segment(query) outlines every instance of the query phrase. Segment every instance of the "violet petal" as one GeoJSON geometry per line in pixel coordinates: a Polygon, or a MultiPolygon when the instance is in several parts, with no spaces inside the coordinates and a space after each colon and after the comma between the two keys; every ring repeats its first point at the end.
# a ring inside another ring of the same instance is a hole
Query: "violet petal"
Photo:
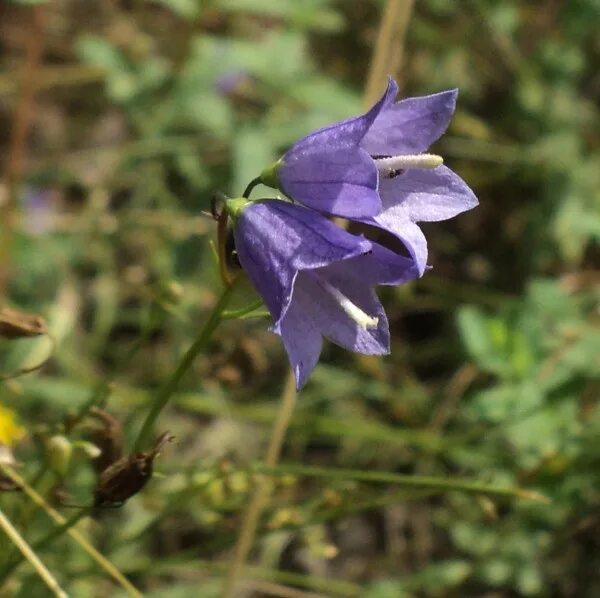
{"type": "Polygon", "coordinates": [[[373,216],[381,210],[381,202],[377,193],[378,175],[376,166],[368,153],[358,146],[380,113],[391,103],[397,92],[397,84],[390,78],[386,92],[378,102],[365,114],[328,126],[310,134],[293,145],[283,157],[277,175],[281,189],[289,196],[303,204],[314,209],[331,214],[350,218],[373,216]]]}
{"type": "Polygon", "coordinates": [[[371,155],[389,155],[414,154],[423,152],[443,134],[448,126],[454,111],[458,92],[456,88],[428,96],[407,98],[381,110],[360,145],[371,155]]]}
{"type": "Polygon", "coordinates": [[[325,213],[351,218],[358,217],[366,217],[377,214],[381,209],[381,201],[377,192],[378,178],[377,168],[370,156],[363,150],[355,146],[339,147],[334,151],[326,147],[317,149],[299,150],[285,160],[278,175],[282,190],[288,195],[306,206],[325,213]]]}
{"type": "Polygon", "coordinates": [[[298,271],[323,267],[331,263],[360,255],[370,250],[372,244],[365,239],[349,233],[315,212],[283,201],[268,200],[255,203],[245,208],[238,219],[234,232],[237,253],[242,266],[265,301],[274,319],[276,329],[290,303],[294,281],[298,271]]]}
{"type": "Polygon", "coordinates": [[[382,179],[380,185],[380,192],[382,199],[384,212],[396,205],[402,205],[409,219],[415,222],[424,221],[440,221],[452,218],[458,214],[471,209],[478,205],[478,200],[472,191],[462,179],[446,166],[441,166],[431,170],[421,169],[410,170],[392,179],[382,179]]]}

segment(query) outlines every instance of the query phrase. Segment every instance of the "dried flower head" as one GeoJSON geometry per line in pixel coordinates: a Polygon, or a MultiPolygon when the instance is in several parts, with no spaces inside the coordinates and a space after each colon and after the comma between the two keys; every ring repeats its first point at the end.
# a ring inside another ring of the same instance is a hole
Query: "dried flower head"
{"type": "Polygon", "coordinates": [[[0,337],[11,339],[40,336],[48,333],[47,323],[41,316],[21,311],[6,307],[0,308],[0,337]]]}
{"type": "Polygon", "coordinates": [[[140,492],[153,475],[153,462],[165,444],[171,442],[175,437],[166,431],[158,438],[150,451],[132,454],[122,457],[110,465],[100,474],[95,493],[94,506],[102,507],[120,506],[131,497],[140,492]]]}

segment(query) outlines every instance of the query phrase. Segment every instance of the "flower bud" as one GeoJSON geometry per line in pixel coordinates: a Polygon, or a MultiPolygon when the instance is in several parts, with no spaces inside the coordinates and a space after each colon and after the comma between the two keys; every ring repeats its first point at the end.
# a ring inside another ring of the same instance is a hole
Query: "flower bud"
{"type": "Polygon", "coordinates": [[[46,455],[50,468],[56,473],[61,476],[65,475],[69,467],[73,451],[73,447],[68,438],[62,435],[54,435],[46,442],[46,455]]]}

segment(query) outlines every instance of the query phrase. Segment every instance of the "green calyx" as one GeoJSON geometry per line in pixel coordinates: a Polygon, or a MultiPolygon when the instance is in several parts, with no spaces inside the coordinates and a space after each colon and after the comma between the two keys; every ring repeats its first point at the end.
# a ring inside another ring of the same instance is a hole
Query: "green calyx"
{"type": "Polygon", "coordinates": [[[242,212],[252,201],[246,198],[242,197],[227,199],[225,203],[225,209],[227,213],[234,221],[240,216],[242,212]]]}
{"type": "Polygon", "coordinates": [[[278,175],[279,170],[283,164],[283,159],[279,159],[279,160],[273,163],[264,169],[261,174],[259,178],[261,183],[267,186],[274,188],[280,188],[279,184],[278,175]]]}

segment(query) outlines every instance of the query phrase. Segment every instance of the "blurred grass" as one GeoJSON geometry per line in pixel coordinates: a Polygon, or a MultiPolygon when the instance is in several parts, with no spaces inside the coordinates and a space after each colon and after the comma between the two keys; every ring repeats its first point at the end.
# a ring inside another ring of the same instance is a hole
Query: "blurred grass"
{"type": "MultiPolygon", "coordinates": [[[[518,2],[424,0],[416,3],[407,27],[401,78],[405,96],[459,87],[458,111],[448,133],[434,148],[477,191],[480,207],[449,222],[425,225],[434,270],[417,283],[381,292],[392,330],[392,355],[381,360],[352,355],[329,345],[309,386],[300,395],[283,454],[288,469],[274,479],[274,499],[262,518],[248,577],[332,596],[596,596],[600,591],[600,481],[598,464],[600,356],[598,241],[600,237],[600,92],[597,0],[518,2]],[[534,490],[550,498],[550,504],[395,488],[393,483],[370,484],[342,474],[346,470],[382,477],[406,474],[534,490]],[[301,472],[322,471],[322,479],[306,478],[301,472]]],[[[58,346],[44,371],[1,384],[0,401],[17,415],[28,436],[14,448],[21,470],[52,503],[91,503],[94,479],[88,454],[75,447],[64,476],[48,468],[46,440],[66,429],[72,442],[89,437],[92,421],[68,425],[91,397],[100,396],[132,442],[157,388],[170,375],[217,299],[219,278],[209,246],[214,224],[203,214],[215,189],[238,195],[245,183],[298,137],[319,126],[359,112],[383,2],[182,0],[101,3],[68,0],[46,4],[41,62],[35,73],[35,93],[7,256],[1,265],[8,273],[3,302],[45,316],[58,346]]],[[[148,596],[217,596],[244,508],[254,488],[252,467],[262,454],[287,366],[278,339],[267,332],[268,318],[225,322],[205,355],[199,357],[159,424],[178,438],[155,463],[159,476],[120,510],[102,511],[83,521],[82,530],[148,596]]],[[[8,206],[11,133],[22,93],[24,50],[31,33],[31,7],[15,1],[0,8],[0,117],[1,205],[8,206]]],[[[39,555],[71,596],[116,595],[117,590],[78,547],[63,538],[39,555]]],[[[42,514],[24,509],[20,494],[1,493],[0,507],[31,545],[51,529],[42,514]]],[[[46,354],[47,340],[0,341],[1,371],[11,371],[46,354]]],[[[38,596],[45,590],[24,566],[3,587],[8,596],[38,596]]],[[[241,285],[233,309],[257,299],[250,285],[241,285]]],[[[274,588],[248,583],[248,591],[263,596],[274,588]]],[[[0,562],[14,553],[2,537],[0,562]]]]}

